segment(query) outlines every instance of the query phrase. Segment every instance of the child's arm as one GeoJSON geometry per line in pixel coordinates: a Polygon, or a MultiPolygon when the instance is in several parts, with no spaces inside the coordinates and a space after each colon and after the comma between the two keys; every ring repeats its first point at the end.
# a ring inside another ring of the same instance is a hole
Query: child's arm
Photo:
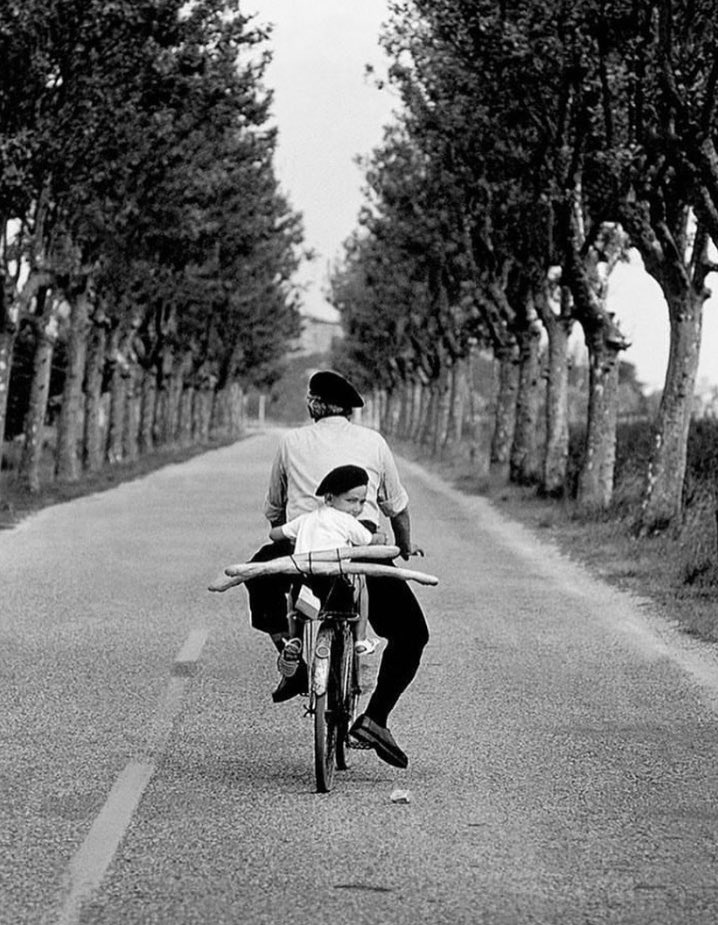
{"type": "Polygon", "coordinates": [[[289,539],[296,539],[298,534],[299,527],[303,520],[308,515],[300,515],[292,520],[280,525],[276,525],[272,526],[269,532],[269,537],[273,542],[277,542],[289,539]]]}

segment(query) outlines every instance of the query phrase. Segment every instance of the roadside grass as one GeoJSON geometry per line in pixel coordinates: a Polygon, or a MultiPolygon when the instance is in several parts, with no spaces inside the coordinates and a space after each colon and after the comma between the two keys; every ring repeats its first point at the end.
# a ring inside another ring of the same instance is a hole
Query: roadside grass
{"type": "Polygon", "coordinates": [[[485,496],[500,512],[524,525],[541,540],[550,542],[569,558],[584,565],[595,576],[643,600],[649,600],[657,613],[687,634],[709,643],[718,642],[718,567],[715,549],[715,511],[705,498],[693,499],[687,508],[686,521],[680,530],[647,537],[638,537],[634,529],[641,492],[636,481],[627,479],[617,490],[615,503],[608,511],[592,516],[582,514],[572,500],[539,497],[534,489],[508,484],[504,475],[490,475],[466,453],[432,459],[411,445],[395,445],[398,452],[435,472],[460,491],[485,496]]]}

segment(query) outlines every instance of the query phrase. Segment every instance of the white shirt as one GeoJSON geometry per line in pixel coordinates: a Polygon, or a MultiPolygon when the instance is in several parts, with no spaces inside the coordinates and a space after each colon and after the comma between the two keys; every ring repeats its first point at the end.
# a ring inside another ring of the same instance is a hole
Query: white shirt
{"type": "Polygon", "coordinates": [[[296,538],[295,553],[333,549],[349,545],[370,545],[372,537],[371,532],[354,517],[346,512],[338,510],[323,503],[321,507],[310,513],[300,515],[282,526],[282,531],[288,539],[296,538]]]}
{"type": "Polygon", "coordinates": [[[328,472],[340,465],[354,464],[365,469],[369,477],[367,497],[361,517],[379,526],[380,520],[379,511],[390,518],[404,510],[408,505],[408,496],[401,483],[393,456],[385,440],[377,431],[351,422],[341,415],[334,415],[288,432],[282,437],[272,468],[264,511],[268,520],[273,523],[291,519],[315,509],[323,502],[314,494],[321,481],[328,472]]]}

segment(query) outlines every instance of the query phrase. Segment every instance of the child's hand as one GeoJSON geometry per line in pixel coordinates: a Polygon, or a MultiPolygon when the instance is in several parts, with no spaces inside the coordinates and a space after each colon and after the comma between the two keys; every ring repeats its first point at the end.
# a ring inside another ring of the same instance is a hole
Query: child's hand
{"type": "Polygon", "coordinates": [[[384,531],[379,530],[373,534],[372,539],[370,545],[387,545],[388,540],[387,535],[384,531]]]}

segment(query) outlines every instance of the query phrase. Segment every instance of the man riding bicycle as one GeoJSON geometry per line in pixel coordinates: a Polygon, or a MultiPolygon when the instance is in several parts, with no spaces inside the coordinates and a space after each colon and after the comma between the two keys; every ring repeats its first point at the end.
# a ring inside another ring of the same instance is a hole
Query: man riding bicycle
{"type": "MultiPolygon", "coordinates": [[[[363,467],[370,477],[361,522],[373,533],[378,529],[380,512],[388,518],[403,559],[419,551],[412,543],[407,494],[399,478],[395,460],[384,438],[374,430],[350,422],[353,409],[363,407],[362,397],[346,379],[335,372],[326,370],[315,373],[310,379],[307,405],[313,424],[294,429],[283,435],[273,463],[265,504],[265,515],[273,528],[317,507],[316,487],[329,469],[348,464],[363,467]]],[[[374,750],[381,759],[394,766],[407,767],[408,759],[387,728],[389,715],[416,674],[429,636],[425,617],[414,594],[405,582],[391,578],[367,576],[369,607],[368,619],[375,633],[387,640],[374,690],[365,711],[354,723],[349,734],[374,750]]],[[[253,627],[270,635],[280,652],[287,638],[286,595],[291,578],[283,575],[253,579],[247,583],[253,627]]],[[[283,677],[272,698],[280,703],[306,691],[307,679],[305,667],[290,677],[283,677]]],[[[286,540],[265,545],[252,559],[264,562],[292,551],[291,541],[286,540]]]]}

